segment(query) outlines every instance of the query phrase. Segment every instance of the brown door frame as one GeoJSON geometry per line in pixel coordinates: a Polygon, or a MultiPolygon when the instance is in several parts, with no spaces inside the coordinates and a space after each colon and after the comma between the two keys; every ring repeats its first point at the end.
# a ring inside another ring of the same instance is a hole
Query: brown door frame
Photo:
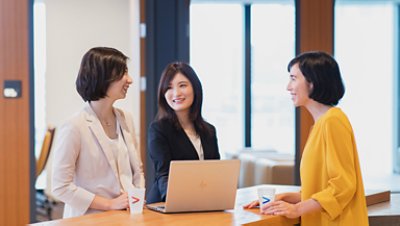
{"type": "MultiPolygon", "coordinates": [[[[334,46],[334,0],[296,0],[296,54],[308,51],[319,50],[333,54],[334,46]]],[[[314,122],[308,111],[305,108],[301,107],[296,109],[296,153],[295,176],[295,184],[300,185],[300,179],[299,172],[301,156],[309,134],[310,129],[314,122]]]]}
{"type": "Polygon", "coordinates": [[[33,109],[33,51],[33,34],[32,30],[33,0],[0,0],[0,75],[2,88],[0,106],[0,195],[1,199],[0,206],[0,225],[24,225],[35,221],[35,195],[34,191],[35,173],[35,163],[33,143],[34,136],[33,109]],[[6,80],[15,80],[21,82],[21,96],[17,98],[4,98],[3,93],[4,85],[6,80]]]}

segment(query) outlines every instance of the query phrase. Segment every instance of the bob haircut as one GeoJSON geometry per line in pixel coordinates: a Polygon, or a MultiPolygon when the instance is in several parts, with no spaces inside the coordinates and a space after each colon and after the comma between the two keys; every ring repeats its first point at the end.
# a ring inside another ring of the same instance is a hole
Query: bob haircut
{"type": "Polygon", "coordinates": [[[102,98],[106,97],[108,88],[112,82],[120,80],[127,70],[127,66],[126,62],[128,57],[118,50],[106,47],[96,47],[91,49],[83,56],[76,82],[76,89],[85,102],[88,101],[96,101],[102,98]]]}
{"type": "Polygon", "coordinates": [[[307,82],[311,83],[313,87],[309,95],[310,98],[318,102],[326,105],[333,106],[337,105],[339,101],[343,96],[345,92],[345,88],[342,80],[340,71],[337,62],[328,54],[324,52],[318,51],[314,51],[310,52],[306,52],[299,55],[290,61],[287,68],[289,72],[292,67],[296,64],[298,64],[300,70],[304,76],[307,82]]]}
{"type": "Polygon", "coordinates": [[[212,134],[211,128],[207,124],[203,118],[201,113],[202,107],[203,95],[201,82],[192,67],[185,63],[181,62],[174,62],[169,64],[168,64],[162,73],[159,84],[158,91],[158,111],[156,117],[157,120],[162,120],[166,119],[171,121],[178,129],[181,127],[175,112],[168,104],[165,98],[165,93],[166,93],[171,82],[175,76],[179,73],[186,77],[190,82],[193,88],[194,95],[193,102],[190,108],[189,118],[194,124],[195,129],[197,133],[212,134]]]}

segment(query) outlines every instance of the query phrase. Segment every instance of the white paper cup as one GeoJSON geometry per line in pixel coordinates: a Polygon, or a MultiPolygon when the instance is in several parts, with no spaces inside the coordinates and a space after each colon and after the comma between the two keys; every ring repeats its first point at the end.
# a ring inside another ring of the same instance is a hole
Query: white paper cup
{"type": "Polygon", "coordinates": [[[130,211],[131,214],[139,214],[143,212],[144,200],[145,193],[145,189],[143,188],[133,188],[127,191],[130,211]]]}
{"type": "Polygon", "coordinates": [[[275,188],[269,187],[261,187],[257,189],[259,201],[260,208],[267,203],[274,201],[275,197],[275,188]]]}

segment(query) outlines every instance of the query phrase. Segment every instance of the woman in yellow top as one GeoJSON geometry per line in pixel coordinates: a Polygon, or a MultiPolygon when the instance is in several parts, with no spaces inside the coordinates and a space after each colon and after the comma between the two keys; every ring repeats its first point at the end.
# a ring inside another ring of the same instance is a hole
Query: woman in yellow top
{"type": "MultiPolygon", "coordinates": [[[[336,106],[345,93],[338,64],[330,55],[322,52],[306,52],[291,60],[287,68],[290,73],[290,80],[287,88],[296,107],[303,106],[310,112],[315,122],[304,149],[300,165],[301,193],[284,193],[276,196],[276,201],[262,205],[261,213],[285,216],[289,218],[301,217],[301,226],[364,226],[369,224],[363,183],[354,135],[350,122],[344,113],[336,106]]],[[[259,203],[254,202],[244,207],[251,208],[259,203]]]]}

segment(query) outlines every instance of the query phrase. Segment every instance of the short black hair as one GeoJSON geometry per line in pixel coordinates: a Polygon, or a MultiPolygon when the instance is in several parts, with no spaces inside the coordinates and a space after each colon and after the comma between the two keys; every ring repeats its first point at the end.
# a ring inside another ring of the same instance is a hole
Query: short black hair
{"type": "Polygon", "coordinates": [[[289,72],[293,65],[298,64],[300,70],[304,76],[307,82],[311,83],[313,87],[309,95],[310,98],[320,103],[327,105],[334,106],[338,104],[339,100],[343,97],[345,92],[345,88],[342,80],[340,70],[338,65],[334,58],[330,55],[324,52],[320,51],[313,51],[300,54],[290,61],[287,68],[289,72]]]}
{"type": "Polygon", "coordinates": [[[158,91],[158,111],[156,117],[157,120],[161,120],[166,119],[171,121],[176,127],[180,128],[180,125],[176,115],[175,111],[170,107],[165,98],[165,94],[167,91],[170,83],[177,74],[180,73],[186,77],[190,82],[193,88],[194,97],[193,102],[190,108],[189,118],[194,124],[195,130],[202,133],[211,134],[211,130],[203,118],[201,113],[202,109],[203,95],[202,86],[200,81],[196,73],[191,66],[186,63],[182,62],[173,62],[168,64],[162,73],[159,84],[158,91]]]}
{"type": "Polygon", "coordinates": [[[85,102],[88,101],[95,101],[100,99],[106,97],[107,91],[111,83],[121,79],[127,70],[127,62],[128,57],[118,50],[107,47],[96,47],[91,49],[83,56],[76,82],[76,89],[85,102]]]}

